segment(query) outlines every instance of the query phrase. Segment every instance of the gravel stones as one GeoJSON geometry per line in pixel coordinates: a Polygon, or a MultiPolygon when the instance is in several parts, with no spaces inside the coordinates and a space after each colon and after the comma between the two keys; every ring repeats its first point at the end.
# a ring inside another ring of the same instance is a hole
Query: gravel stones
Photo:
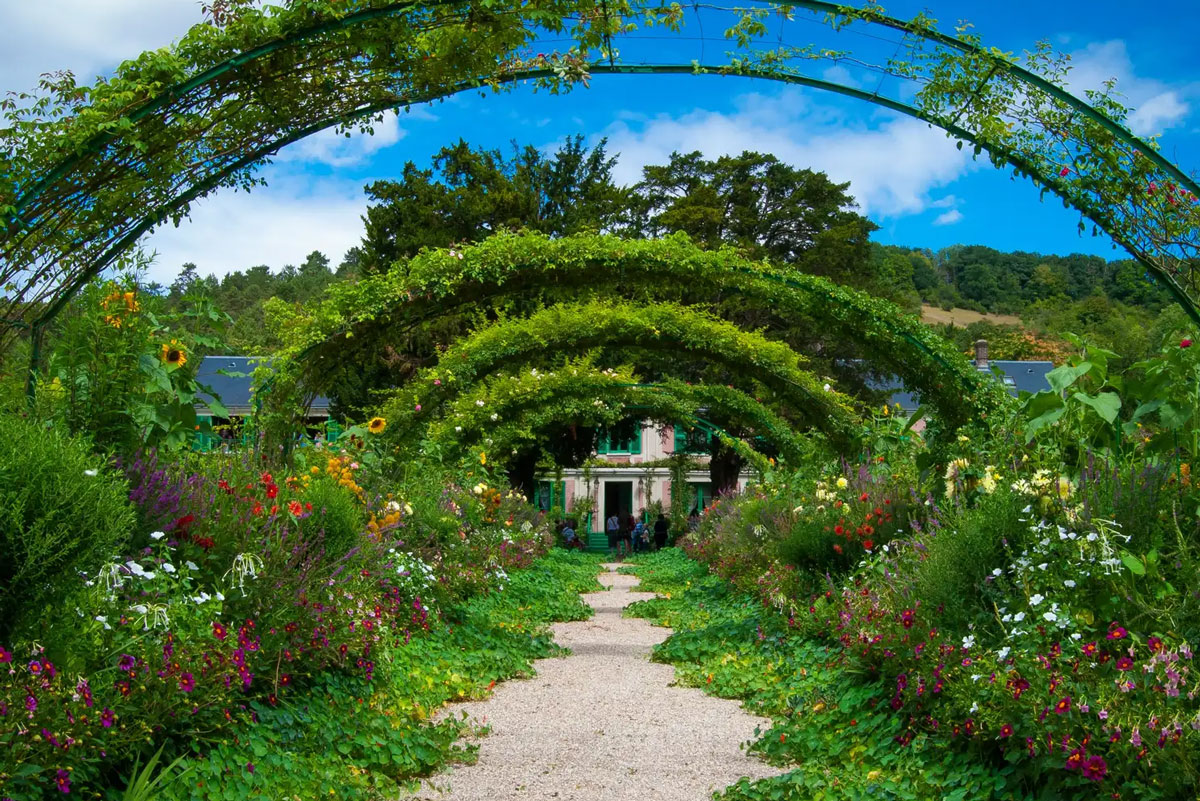
{"type": "Polygon", "coordinates": [[[554,624],[555,641],[573,651],[569,657],[537,661],[535,678],[499,684],[489,700],[451,706],[450,714],[467,713],[476,723],[490,725],[490,733],[480,741],[479,759],[476,765],[455,767],[425,782],[415,799],[467,801],[495,801],[557,799],[561,801],[701,801],[744,776],[761,778],[781,772],[746,754],[738,746],[753,737],[755,726],[768,726],[770,721],[746,714],[737,702],[709,697],[699,690],[672,686],[674,668],[649,662],[650,649],[672,633],[640,619],[621,618],[621,610],[632,602],[653,597],[651,593],[633,592],[637,577],[615,573],[619,565],[609,564],[599,578],[607,590],[582,596],[596,611],[591,621],[554,624]]]}

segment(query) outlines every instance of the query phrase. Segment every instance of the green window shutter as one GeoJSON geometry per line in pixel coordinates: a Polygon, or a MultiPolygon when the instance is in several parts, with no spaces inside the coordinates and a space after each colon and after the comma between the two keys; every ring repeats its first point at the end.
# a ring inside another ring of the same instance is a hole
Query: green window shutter
{"type": "Polygon", "coordinates": [[[687,447],[688,435],[686,429],[681,425],[674,425],[674,453],[682,453],[686,451],[687,447]]]}
{"type": "Polygon", "coordinates": [[[632,441],[631,442],[630,453],[635,454],[639,454],[643,451],[641,447],[642,441],[643,431],[639,420],[633,427],[632,441]]]}
{"type": "Polygon", "coordinates": [[[597,454],[603,455],[609,453],[608,434],[607,429],[600,429],[597,440],[597,454]]]}

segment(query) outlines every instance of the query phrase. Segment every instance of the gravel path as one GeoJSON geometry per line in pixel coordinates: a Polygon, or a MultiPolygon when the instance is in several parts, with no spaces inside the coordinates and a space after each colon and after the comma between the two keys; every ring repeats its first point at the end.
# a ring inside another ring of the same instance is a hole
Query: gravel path
{"type": "Polygon", "coordinates": [[[493,801],[557,799],[565,801],[701,801],[744,776],[763,777],[780,772],[740,751],[739,744],[752,738],[755,726],[770,722],[745,713],[737,702],[708,697],[701,690],[673,687],[674,668],[648,661],[652,646],[666,639],[671,632],[640,619],[621,618],[621,610],[632,602],[654,597],[652,593],[631,592],[638,578],[614,572],[620,565],[608,564],[599,581],[608,589],[582,596],[596,611],[590,621],[554,624],[555,641],[572,650],[572,656],[538,661],[536,678],[499,684],[489,700],[452,706],[452,715],[465,710],[473,720],[492,727],[481,743],[476,765],[457,767],[426,782],[415,798],[442,801],[493,801]]]}

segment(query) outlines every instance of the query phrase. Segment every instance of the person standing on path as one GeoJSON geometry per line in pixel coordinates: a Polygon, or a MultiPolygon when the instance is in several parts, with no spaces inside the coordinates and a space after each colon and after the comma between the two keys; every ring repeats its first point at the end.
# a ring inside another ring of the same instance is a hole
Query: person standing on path
{"type": "Polygon", "coordinates": [[[669,527],[669,523],[663,513],[659,513],[658,517],[654,525],[655,550],[660,550],[666,545],[669,527]]]}
{"type": "Polygon", "coordinates": [[[617,512],[613,512],[606,520],[606,532],[608,540],[610,558],[616,558],[620,540],[620,517],[617,512]]]}

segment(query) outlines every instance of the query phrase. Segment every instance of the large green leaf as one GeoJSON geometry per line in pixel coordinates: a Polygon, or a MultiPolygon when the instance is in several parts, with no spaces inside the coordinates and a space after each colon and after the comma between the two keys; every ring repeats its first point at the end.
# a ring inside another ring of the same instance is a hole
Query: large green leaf
{"type": "Polygon", "coordinates": [[[1090,407],[1107,423],[1112,423],[1116,419],[1121,407],[1121,401],[1120,396],[1112,392],[1103,392],[1094,396],[1083,393],[1078,393],[1072,397],[1079,402],[1090,407]]]}
{"type": "Polygon", "coordinates": [[[1027,418],[1025,429],[1028,436],[1032,437],[1041,429],[1054,423],[1063,416],[1066,410],[1066,404],[1057,392],[1043,391],[1029,397],[1022,408],[1027,418]]]}
{"type": "Polygon", "coordinates": [[[1186,425],[1192,415],[1192,409],[1182,406],[1169,401],[1162,404],[1159,408],[1159,416],[1163,426],[1168,429],[1173,430],[1178,430],[1186,425]]]}
{"type": "Polygon", "coordinates": [[[1054,391],[1061,393],[1092,369],[1092,363],[1086,361],[1076,365],[1064,365],[1047,372],[1046,377],[1054,391]]]}

